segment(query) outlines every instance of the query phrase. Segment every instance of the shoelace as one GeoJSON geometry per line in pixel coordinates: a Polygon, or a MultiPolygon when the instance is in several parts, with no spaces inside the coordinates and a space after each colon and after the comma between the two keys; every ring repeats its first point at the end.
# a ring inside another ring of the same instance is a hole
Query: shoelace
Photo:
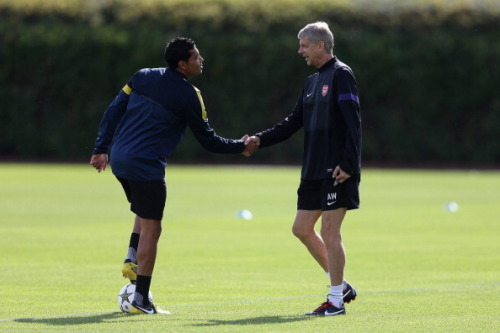
{"type": "Polygon", "coordinates": [[[314,312],[320,312],[325,309],[331,305],[331,303],[327,301],[327,302],[322,303],[314,312]]]}

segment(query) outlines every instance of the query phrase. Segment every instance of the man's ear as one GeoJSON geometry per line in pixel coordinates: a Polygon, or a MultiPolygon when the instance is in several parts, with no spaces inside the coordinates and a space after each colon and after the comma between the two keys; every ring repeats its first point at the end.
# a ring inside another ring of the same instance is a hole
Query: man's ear
{"type": "Polygon", "coordinates": [[[187,62],[183,60],[180,60],[178,63],[178,69],[182,70],[180,71],[185,71],[187,67],[187,62]]]}

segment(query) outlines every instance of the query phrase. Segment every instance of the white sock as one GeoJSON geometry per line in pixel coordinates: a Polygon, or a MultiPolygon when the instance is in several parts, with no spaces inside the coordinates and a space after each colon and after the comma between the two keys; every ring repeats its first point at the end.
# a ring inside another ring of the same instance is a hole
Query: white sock
{"type": "MultiPolygon", "coordinates": [[[[348,283],[344,278],[343,281],[343,289],[344,291],[347,287],[347,283],[348,283]]],[[[328,279],[329,283],[331,283],[331,277],[329,272],[327,272],[325,273],[328,279]]]]}
{"type": "Polygon", "coordinates": [[[343,300],[343,284],[336,286],[330,286],[330,290],[328,296],[328,301],[332,303],[335,307],[340,308],[344,307],[343,300]]]}
{"type": "Polygon", "coordinates": [[[127,252],[126,260],[130,260],[135,263],[137,263],[136,252],[135,248],[129,247],[128,254],[127,252]]]}

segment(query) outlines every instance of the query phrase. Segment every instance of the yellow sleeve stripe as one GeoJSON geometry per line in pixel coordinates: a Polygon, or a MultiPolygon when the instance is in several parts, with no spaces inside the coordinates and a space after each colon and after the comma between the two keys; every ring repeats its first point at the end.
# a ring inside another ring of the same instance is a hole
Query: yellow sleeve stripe
{"type": "Polygon", "coordinates": [[[194,88],[196,92],[201,106],[202,116],[203,120],[207,120],[208,118],[206,110],[204,104],[203,99],[201,95],[201,91],[198,88],[194,87],[194,88]]]}
{"type": "Polygon", "coordinates": [[[132,88],[130,87],[126,84],[122,89],[127,95],[130,95],[131,91],[132,93],[132,88]]]}

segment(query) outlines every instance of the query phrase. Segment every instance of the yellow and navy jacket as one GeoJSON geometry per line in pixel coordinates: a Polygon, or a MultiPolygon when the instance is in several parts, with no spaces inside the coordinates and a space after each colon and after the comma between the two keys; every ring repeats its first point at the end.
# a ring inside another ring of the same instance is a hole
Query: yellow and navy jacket
{"type": "Polygon", "coordinates": [[[348,66],[334,57],[320,68],[317,73],[307,78],[300,96],[292,112],[285,120],[266,130],[256,134],[261,140],[260,147],[270,146],[283,141],[287,139],[300,129],[304,127],[304,147],[301,179],[322,179],[331,177],[334,168],[338,165],[356,181],[360,181],[361,165],[361,119],[359,97],[357,85],[353,72],[348,66]]]}
{"type": "Polygon", "coordinates": [[[164,179],[165,175],[166,158],[176,149],[181,140],[186,128],[188,126],[202,146],[210,152],[227,154],[243,152],[244,148],[244,141],[228,139],[218,136],[209,124],[206,111],[200,91],[188,82],[185,76],[180,72],[166,68],[148,68],[136,72],[115,98],[105,112],[100,124],[93,154],[110,153],[110,162],[113,172],[117,176],[132,180],[159,180],[164,179]]]}

